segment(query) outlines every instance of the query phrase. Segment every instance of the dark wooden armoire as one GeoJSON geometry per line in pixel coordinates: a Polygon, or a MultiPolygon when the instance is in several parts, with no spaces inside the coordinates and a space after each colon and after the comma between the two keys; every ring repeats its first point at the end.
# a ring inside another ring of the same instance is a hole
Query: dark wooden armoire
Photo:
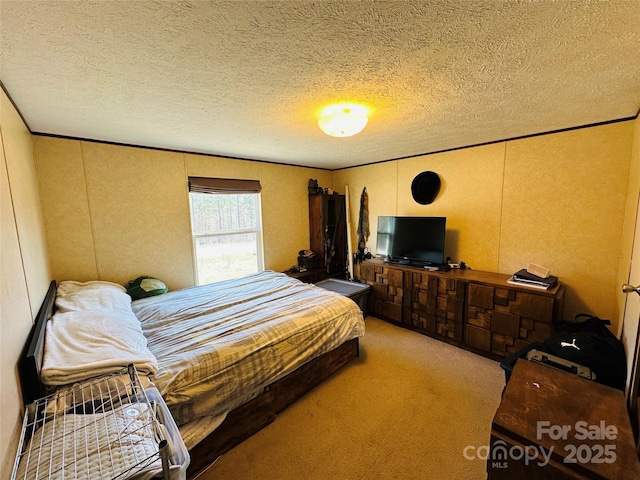
{"type": "Polygon", "coordinates": [[[335,194],[315,194],[309,195],[310,250],[321,257],[323,266],[329,277],[346,278],[348,258],[347,241],[346,208],[344,195],[335,194]]]}

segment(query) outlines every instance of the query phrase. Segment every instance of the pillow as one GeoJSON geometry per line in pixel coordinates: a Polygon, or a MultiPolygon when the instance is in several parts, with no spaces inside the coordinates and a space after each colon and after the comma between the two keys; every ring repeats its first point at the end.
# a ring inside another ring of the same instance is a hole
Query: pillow
{"type": "Polygon", "coordinates": [[[167,286],[160,280],[152,277],[142,276],[128,282],[126,290],[133,300],[154,296],[166,293],[168,290],[167,286]]]}
{"type": "Polygon", "coordinates": [[[108,305],[112,309],[130,310],[131,299],[125,293],[126,289],[121,285],[104,281],[91,281],[87,282],[67,281],[62,281],[57,288],[55,303],[57,312],[80,311],[88,311],[108,305]]]}

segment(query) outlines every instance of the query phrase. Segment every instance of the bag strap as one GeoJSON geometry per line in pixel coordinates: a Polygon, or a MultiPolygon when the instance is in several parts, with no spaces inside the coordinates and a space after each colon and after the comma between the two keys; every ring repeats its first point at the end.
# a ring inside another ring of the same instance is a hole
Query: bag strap
{"type": "Polygon", "coordinates": [[[611,325],[611,321],[601,319],[596,316],[585,313],[576,314],[574,321],[567,320],[563,320],[555,322],[553,328],[555,332],[562,333],[594,332],[601,334],[609,334],[611,333],[607,327],[607,325],[611,325]]]}
{"type": "Polygon", "coordinates": [[[575,316],[575,322],[579,322],[578,318],[582,318],[584,317],[587,319],[582,321],[585,323],[590,323],[600,325],[611,325],[611,324],[610,320],[604,319],[600,319],[599,317],[585,313],[580,313],[575,316]]]}

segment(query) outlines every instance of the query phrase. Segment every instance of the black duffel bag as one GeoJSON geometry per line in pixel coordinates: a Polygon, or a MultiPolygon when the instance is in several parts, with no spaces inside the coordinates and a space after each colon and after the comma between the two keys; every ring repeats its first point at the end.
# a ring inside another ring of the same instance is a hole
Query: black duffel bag
{"type": "Polygon", "coordinates": [[[555,333],[544,342],[546,352],[557,356],[591,369],[596,375],[595,381],[621,390],[625,390],[626,378],[626,356],[623,343],[606,327],[612,322],[587,314],[577,314],[574,321],[558,321],[554,326],[555,333]]]}

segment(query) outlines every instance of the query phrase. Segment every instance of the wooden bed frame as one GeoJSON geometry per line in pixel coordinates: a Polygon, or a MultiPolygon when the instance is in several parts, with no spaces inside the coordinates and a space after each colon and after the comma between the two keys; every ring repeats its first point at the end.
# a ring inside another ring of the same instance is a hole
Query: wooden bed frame
{"type": "MultiPolygon", "coordinates": [[[[286,376],[267,387],[262,394],[230,412],[218,428],[194,447],[190,452],[191,460],[187,472],[187,478],[192,479],[201,474],[222,455],[273,421],[278,414],[351,360],[359,355],[359,341],[355,338],[344,343],[335,349],[308,362],[286,376]]],[[[46,389],[39,378],[44,350],[44,340],[47,320],[54,314],[55,306],[56,283],[52,280],[44,301],[38,313],[25,347],[24,353],[19,363],[20,376],[24,403],[28,404],[46,394],[46,389]]]]}

